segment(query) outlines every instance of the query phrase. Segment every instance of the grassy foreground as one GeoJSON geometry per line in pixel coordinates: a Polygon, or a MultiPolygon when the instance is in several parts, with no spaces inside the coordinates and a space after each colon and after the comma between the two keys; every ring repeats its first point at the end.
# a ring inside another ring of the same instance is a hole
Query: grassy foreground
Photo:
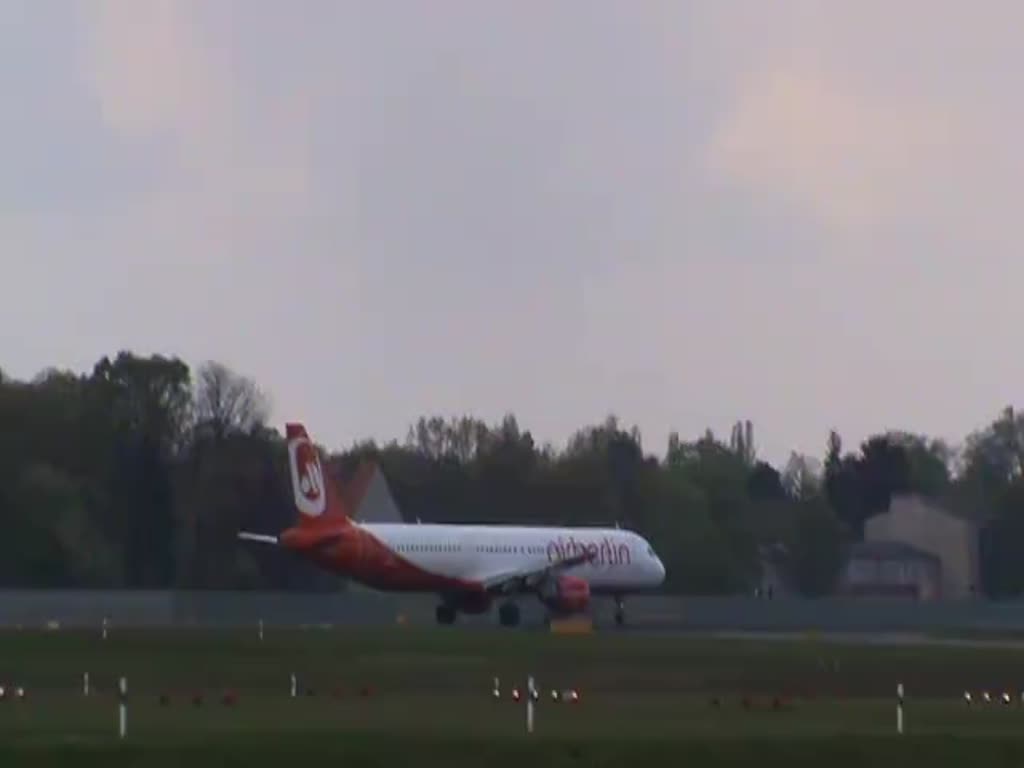
{"type": "Polygon", "coordinates": [[[107,641],[94,632],[13,632],[0,635],[0,682],[9,692],[23,687],[26,698],[0,701],[0,765],[268,765],[291,761],[352,766],[394,764],[498,766],[526,760],[532,765],[633,765],[642,764],[755,765],[904,765],[1024,764],[1024,654],[1013,649],[834,645],[809,640],[788,642],[708,639],[609,633],[586,636],[555,636],[536,633],[393,628],[371,631],[334,630],[268,631],[261,642],[255,632],[112,631],[107,641]],[[508,691],[532,672],[543,690],[533,735],[525,735],[525,705],[508,700],[508,691]],[[128,739],[118,743],[116,679],[125,674],[129,684],[128,739]],[[962,691],[1013,692],[1013,704],[966,705],[962,691]],[[907,685],[906,735],[895,735],[895,683],[907,685]],[[578,704],[553,703],[549,690],[574,687],[582,693],[578,704]],[[503,700],[491,700],[492,677],[502,680],[503,700]],[[290,696],[290,675],[298,677],[297,697],[290,696]],[[90,695],[82,691],[84,672],[90,673],[90,695]]]}
{"type": "Polygon", "coordinates": [[[200,744],[175,744],[114,746],[0,747],[2,765],[110,767],[131,766],[279,766],[283,764],[318,766],[394,766],[398,765],[511,768],[523,766],[643,766],[647,765],[728,766],[829,766],[833,768],[852,766],[987,766],[1016,766],[1024,763],[1024,740],[966,738],[962,737],[828,737],[797,740],[741,738],[737,739],[661,740],[654,742],[600,741],[499,742],[468,739],[401,739],[320,734],[317,738],[260,740],[213,740],[200,744]]]}

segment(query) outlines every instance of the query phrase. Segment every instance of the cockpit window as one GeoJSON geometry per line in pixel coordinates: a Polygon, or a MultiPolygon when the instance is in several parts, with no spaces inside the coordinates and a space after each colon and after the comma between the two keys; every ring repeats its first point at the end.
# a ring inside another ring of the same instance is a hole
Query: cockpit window
{"type": "Polygon", "coordinates": [[[648,547],[647,550],[648,556],[652,558],[655,557],[655,553],[651,547],[648,547]]]}

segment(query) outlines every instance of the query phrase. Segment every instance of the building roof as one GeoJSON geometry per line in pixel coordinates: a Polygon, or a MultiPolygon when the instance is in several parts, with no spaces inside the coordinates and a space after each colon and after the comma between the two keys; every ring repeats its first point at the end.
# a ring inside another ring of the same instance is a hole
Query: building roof
{"type": "Polygon", "coordinates": [[[363,461],[347,481],[342,484],[341,492],[354,519],[370,523],[394,523],[403,522],[404,518],[395,501],[381,467],[375,461],[363,461]]]}
{"type": "Polygon", "coordinates": [[[359,511],[373,478],[376,468],[376,464],[364,461],[360,463],[352,477],[343,485],[342,494],[346,504],[353,515],[358,516],[359,511]]]}
{"type": "Polygon", "coordinates": [[[937,562],[941,562],[940,558],[930,552],[923,550],[901,541],[874,540],[870,541],[857,542],[851,545],[849,559],[922,560],[927,560],[937,562]]]}
{"type": "Polygon", "coordinates": [[[883,514],[890,514],[901,506],[908,504],[918,504],[924,506],[931,512],[947,516],[961,521],[973,527],[977,527],[980,522],[984,520],[985,515],[982,511],[972,508],[965,508],[962,502],[951,492],[947,492],[939,496],[933,496],[917,493],[897,493],[892,496],[889,507],[883,514]]]}

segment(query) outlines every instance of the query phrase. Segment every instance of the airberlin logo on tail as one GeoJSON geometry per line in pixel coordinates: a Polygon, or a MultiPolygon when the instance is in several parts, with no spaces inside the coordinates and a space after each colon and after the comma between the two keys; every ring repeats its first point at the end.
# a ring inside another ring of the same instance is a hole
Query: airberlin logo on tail
{"type": "Polygon", "coordinates": [[[319,516],[326,510],[326,497],[323,474],[319,456],[315,448],[308,440],[300,438],[292,441],[289,445],[291,476],[295,503],[301,513],[308,516],[319,516]]]}

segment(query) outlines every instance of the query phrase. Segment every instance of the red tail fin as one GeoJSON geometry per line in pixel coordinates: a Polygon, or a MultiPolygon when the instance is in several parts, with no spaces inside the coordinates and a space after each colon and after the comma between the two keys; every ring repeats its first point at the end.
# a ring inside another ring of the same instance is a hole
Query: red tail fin
{"type": "Polygon", "coordinates": [[[318,450],[309,438],[304,425],[297,423],[287,423],[286,434],[288,448],[291,484],[295,504],[300,514],[300,524],[310,524],[319,518],[346,519],[350,517],[343,498],[324,471],[318,450]]]}

